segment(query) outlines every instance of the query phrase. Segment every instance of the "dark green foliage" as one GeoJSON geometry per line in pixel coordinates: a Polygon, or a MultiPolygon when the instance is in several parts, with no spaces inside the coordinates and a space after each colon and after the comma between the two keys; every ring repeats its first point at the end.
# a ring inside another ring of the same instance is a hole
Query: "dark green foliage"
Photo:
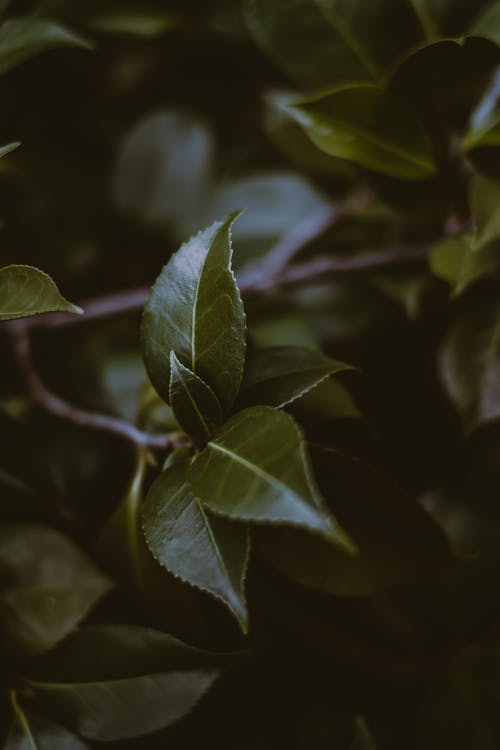
{"type": "Polygon", "coordinates": [[[496,0],[108,0],[0,0],[0,172],[2,251],[0,277],[0,746],[6,750],[174,749],[271,750],[496,750],[500,745],[500,605],[497,601],[500,539],[500,2],[496,0]]]}

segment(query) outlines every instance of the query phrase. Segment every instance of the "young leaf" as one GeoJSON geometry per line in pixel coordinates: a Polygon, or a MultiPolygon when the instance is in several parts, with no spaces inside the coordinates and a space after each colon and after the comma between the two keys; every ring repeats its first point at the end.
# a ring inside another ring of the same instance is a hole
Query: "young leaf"
{"type": "Polygon", "coordinates": [[[68,634],[88,613],[100,598],[110,589],[111,583],[73,542],[55,529],[40,526],[11,524],[0,528],[0,576],[4,584],[0,596],[0,620],[10,641],[28,652],[38,652],[48,649],[68,634]]]}
{"type": "Polygon", "coordinates": [[[65,728],[46,719],[25,711],[19,704],[15,694],[11,694],[14,713],[14,719],[3,750],[89,750],[88,746],[65,728]]]}
{"type": "Polygon", "coordinates": [[[12,265],[0,269],[0,320],[9,320],[49,312],[67,312],[83,314],[82,310],[62,297],[53,280],[44,272],[31,266],[19,265],[12,265]]]}
{"type": "Polygon", "coordinates": [[[49,654],[42,664],[45,681],[39,679],[26,681],[33,691],[36,710],[46,710],[84,737],[100,741],[116,741],[140,736],[166,727],[189,713],[216,679],[220,672],[214,667],[215,657],[187,646],[166,634],[145,628],[128,626],[96,626],[82,629],[71,636],[57,649],[49,654]]]}
{"type": "Polygon", "coordinates": [[[9,19],[0,26],[0,74],[4,73],[22,63],[41,52],[60,47],[77,47],[89,49],[89,43],[81,37],[53,21],[33,16],[9,19]]]}
{"type": "Polygon", "coordinates": [[[471,430],[486,422],[500,418],[500,309],[495,302],[487,301],[463,313],[452,326],[442,346],[439,363],[440,376],[447,393],[461,414],[466,430],[471,430]]]}
{"type": "Polygon", "coordinates": [[[214,426],[220,424],[223,418],[219,401],[210,387],[200,378],[180,362],[175,353],[171,351],[170,360],[170,385],[169,389],[170,403],[176,418],[183,429],[191,436],[203,440],[208,439],[212,433],[214,426]]]}
{"type": "Polygon", "coordinates": [[[143,529],[148,544],[157,561],[176,577],[211,594],[222,601],[236,617],[245,631],[247,627],[247,614],[244,589],[244,581],[249,551],[248,532],[244,525],[236,524],[214,516],[204,509],[187,484],[187,478],[190,461],[185,460],[164,471],[154,482],[146,498],[143,510],[143,529]]]}
{"type": "Polygon", "coordinates": [[[147,466],[147,455],[144,451],[140,451],[137,456],[137,462],[128,487],[123,498],[105,524],[99,536],[98,545],[104,559],[110,563],[113,571],[130,581],[139,589],[143,588],[147,576],[145,555],[147,551],[143,542],[140,521],[140,514],[143,497],[143,484],[147,466]]]}
{"type": "Polygon", "coordinates": [[[218,398],[224,412],[228,411],[233,404],[240,386],[245,354],[245,318],[243,305],[231,266],[232,253],[230,231],[236,213],[215,223],[192,238],[178,250],[160,273],[144,309],[142,335],[146,365],[153,384],[167,402],[169,397],[170,368],[169,364],[170,352],[173,351],[186,362],[190,369],[210,386],[218,398]]]}
{"type": "Polygon", "coordinates": [[[214,513],[234,520],[297,526],[319,533],[338,546],[351,550],[352,546],[348,537],[328,513],[314,483],[301,431],[291,416],[270,407],[263,406],[246,409],[229,420],[192,464],[189,481],[194,494],[214,513]]]}
{"type": "Polygon", "coordinates": [[[243,406],[262,404],[278,407],[282,407],[300,398],[329,376],[338,372],[353,369],[350,365],[330,358],[317,351],[300,347],[272,347],[254,352],[247,359],[238,403],[243,406]]]}
{"type": "Polygon", "coordinates": [[[425,129],[415,113],[401,101],[382,89],[371,85],[357,85],[334,90],[324,95],[300,102],[288,108],[289,112],[302,126],[313,142],[327,154],[352,161],[375,172],[406,180],[419,180],[432,177],[436,170],[431,142],[425,129]]]}

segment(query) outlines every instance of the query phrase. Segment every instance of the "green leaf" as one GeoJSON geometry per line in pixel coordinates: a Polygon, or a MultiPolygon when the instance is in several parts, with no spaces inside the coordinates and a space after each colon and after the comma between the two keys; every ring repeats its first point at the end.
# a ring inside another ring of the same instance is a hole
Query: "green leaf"
{"type": "Polygon", "coordinates": [[[170,386],[169,391],[171,407],[181,427],[192,437],[202,440],[208,439],[212,433],[215,426],[221,423],[223,418],[220,403],[211,388],[200,378],[188,368],[181,363],[174,352],[170,354],[170,386]]]}
{"type": "Polygon", "coordinates": [[[253,352],[247,359],[238,403],[241,407],[260,404],[282,407],[300,398],[329,376],[335,373],[353,369],[350,365],[330,358],[317,351],[299,347],[274,347],[253,352]]]}
{"type": "Polygon", "coordinates": [[[200,207],[210,189],[214,169],[215,147],[213,135],[203,121],[184,111],[175,109],[165,109],[148,115],[142,119],[127,132],[120,148],[113,176],[113,191],[116,203],[123,212],[155,227],[162,226],[175,222],[176,227],[182,227],[195,217],[199,222],[200,207]]]}
{"type": "Polygon", "coordinates": [[[454,322],[442,345],[439,362],[440,377],[448,395],[462,416],[465,430],[469,431],[500,417],[500,309],[496,301],[485,301],[466,311],[454,322]]]}
{"type": "Polygon", "coordinates": [[[302,433],[291,416],[270,407],[251,407],[239,413],[226,423],[192,464],[189,480],[192,490],[205,506],[217,514],[238,521],[291,525],[319,533],[339,547],[352,550],[350,540],[327,511],[313,480],[302,433]]]}
{"type": "Polygon", "coordinates": [[[190,712],[217,678],[219,671],[214,665],[216,661],[214,656],[190,647],[164,633],[140,627],[126,626],[96,626],[77,631],[47,657],[42,664],[44,679],[31,679],[27,681],[34,694],[34,704],[38,710],[49,710],[51,714],[86,738],[102,741],[116,741],[140,736],[167,727],[190,712]]]}
{"type": "Polygon", "coordinates": [[[102,596],[109,591],[111,584],[101,573],[90,559],[69,539],[55,529],[40,526],[11,524],[0,527],[0,575],[3,585],[0,589],[0,620],[9,641],[25,651],[38,652],[48,649],[70,633],[89,612],[102,596]]]}
{"type": "Polygon", "coordinates": [[[387,65],[402,54],[404,50],[417,44],[422,34],[417,18],[409,3],[403,0],[380,0],[367,3],[361,0],[266,0],[246,0],[245,7],[248,26],[254,37],[281,67],[290,75],[305,85],[317,87],[356,81],[374,81],[387,65]],[[388,23],[398,29],[398,34],[387,34],[388,23]]]}
{"type": "Polygon", "coordinates": [[[14,693],[12,699],[14,714],[14,719],[3,750],[88,750],[88,746],[65,728],[46,719],[27,712],[20,706],[14,693]]]}
{"type": "Polygon", "coordinates": [[[147,39],[155,37],[178,28],[181,20],[176,16],[167,12],[139,11],[135,12],[129,11],[98,14],[88,19],[86,25],[91,29],[105,34],[128,35],[147,39]]]}
{"type": "Polygon", "coordinates": [[[477,175],[472,179],[469,194],[470,209],[474,225],[474,232],[444,239],[435,245],[432,252],[430,265],[432,270],[436,275],[452,284],[454,293],[459,294],[480,278],[494,273],[500,269],[500,183],[477,175]]]}
{"type": "Polygon", "coordinates": [[[498,107],[498,103],[500,91],[500,73],[497,69],[492,76],[482,95],[470,114],[467,131],[463,137],[461,142],[461,146],[464,151],[470,151],[477,147],[492,146],[497,146],[500,142],[500,111],[498,107]]]}
{"type": "Polygon", "coordinates": [[[355,721],[355,726],[353,742],[350,750],[378,750],[369,728],[365,720],[361,717],[357,717],[355,721]]]}
{"type": "Polygon", "coordinates": [[[237,215],[233,214],[221,221],[217,222],[193,237],[178,250],[163,269],[154,286],[144,310],[142,329],[142,335],[146,365],[153,384],[167,402],[169,398],[169,366],[170,352],[175,351],[196,375],[202,378],[214,391],[225,413],[233,404],[240,386],[245,356],[245,318],[243,306],[231,265],[232,254],[230,228],[237,215]]]}
{"type": "Polygon", "coordinates": [[[321,423],[335,419],[358,418],[362,416],[360,411],[353,398],[345,386],[334,379],[326,379],[321,382],[297,401],[293,402],[289,408],[296,417],[303,419],[317,421],[321,423]]]}
{"type": "Polygon", "coordinates": [[[480,10],[489,4],[492,0],[477,0],[473,3],[467,2],[454,2],[454,0],[410,0],[425,30],[428,39],[446,36],[460,36],[468,30],[475,33],[475,23],[471,26],[474,18],[480,10]]]}
{"type": "Polygon", "coordinates": [[[104,559],[110,563],[113,571],[130,581],[140,590],[144,588],[147,572],[147,561],[144,555],[148,553],[143,541],[140,519],[141,506],[143,501],[143,484],[147,466],[147,454],[143,451],[139,451],[136,460],[136,465],[123,498],[105,524],[99,536],[98,545],[104,559]]]}
{"type": "Polygon", "coordinates": [[[478,280],[497,271],[500,267],[500,242],[493,242],[474,251],[474,238],[470,235],[457,236],[445,239],[435,245],[430,258],[430,265],[433,273],[451,284],[456,295],[461,293],[472,284],[478,280]]]}
{"type": "Polygon", "coordinates": [[[500,183],[482,176],[476,176],[472,179],[469,194],[470,209],[474,222],[474,249],[484,245],[489,242],[500,239],[500,183]]]}
{"type": "MultiPolygon", "coordinates": [[[[470,33],[476,35],[483,36],[500,45],[500,7],[498,3],[490,0],[484,9],[475,20],[470,28],[470,33]]],[[[485,4],[483,0],[483,6],[485,4]]]]}
{"type": "Polygon", "coordinates": [[[77,47],[89,49],[89,43],[81,37],[58,24],[50,20],[36,17],[20,17],[7,20],[0,27],[0,74],[4,73],[40,53],[52,49],[62,47],[77,47]]]}
{"type": "Polygon", "coordinates": [[[376,172],[402,179],[419,180],[432,177],[436,170],[431,142],[422,124],[414,112],[401,101],[383,89],[369,85],[358,85],[331,91],[324,95],[299,102],[289,108],[289,112],[302,126],[313,142],[327,154],[349,160],[376,172]]]}
{"type": "Polygon", "coordinates": [[[190,458],[174,465],[162,473],[153,484],[146,498],[143,510],[143,527],[145,536],[152,553],[159,563],[175,576],[221,600],[232,612],[246,632],[248,616],[245,599],[244,583],[249,551],[248,532],[244,525],[232,523],[224,519],[212,516],[192,493],[187,482],[190,458]]]}
{"type": "Polygon", "coordinates": [[[10,153],[16,149],[21,145],[21,142],[17,141],[15,141],[4,146],[0,147],[0,158],[10,153]]]}
{"type": "Polygon", "coordinates": [[[412,497],[403,492],[397,485],[379,471],[364,462],[327,448],[315,447],[313,454],[315,471],[328,506],[356,545],[357,555],[347,556],[318,536],[299,534],[297,529],[264,527],[255,530],[253,538],[256,553],[288,578],[309,589],[338,596],[356,597],[373,596],[427,575],[450,562],[450,549],[442,530],[412,497]]]}
{"type": "Polygon", "coordinates": [[[67,312],[83,314],[82,310],[62,297],[54,282],[46,273],[30,266],[20,265],[12,265],[0,269],[0,320],[9,320],[49,312],[67,312]]]}

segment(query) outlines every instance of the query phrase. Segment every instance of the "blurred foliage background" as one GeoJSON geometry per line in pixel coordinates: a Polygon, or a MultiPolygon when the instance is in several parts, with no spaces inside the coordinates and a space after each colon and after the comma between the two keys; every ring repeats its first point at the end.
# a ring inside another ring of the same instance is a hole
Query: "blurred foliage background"
{"type": "MultiPolygon", "coordinates": [[[[130,571],[119,512],[137,467],[133,448],[116,437],[72,425],[40,410],[25,392],[7,335],[1,335],[0,430],[1,524],[26,523],[63,532],[85,552],[85,564],[62,550],[59,565],[98,582],[87,619],[93,623],[125,623],[157,627],[198,646],[219,650],[248,649],[252,653],[219,682],[191,717],[152,737],[109,744],[118,748],[192,747],[202,739],[223,748],[321,748],[400,750],[490,750],[499,746],[499,602],[496,593],[499,563],[500,416],[500,141],[498,135],[500,8],[498,2],[417,2],[426,36],[416,20],[400,20],[402,2],[373,2],[373,17],[355,16],[361,3],[328,4],[367,44],[379,68],[367,78],[340,53],[317,20],[314,2],[210,0],[13,1],[0,3],[5,18],[51,19],[82,38],[77,46],[61,44],[15,66],[8,62],[7,20],[0,29],[0,144],[19,140],[23,145],[0,161],[1,265],[26,262],[49,272],[69,299],[78,301],[149,285],[181,240],[234,208],[248,209],[234,229],[235,268],[265,279],[276,246],[305,234],[291,266],[320,261],[319,272],[304,272],[297,283],[275,284],[246,294],[250,346],[297,345],[321,349],[360,368],[292,408],[314,445],[318,480],[336,513],[366,531],[368,553],[360,570],[339,570],[332,591],[290,574],[273,557],[273,539],[258,539],[247,582],[252,628],[245,642],[221,606],[155,568],[139,584],[130,571]],[[409,495],[438,525],[429,533],[405,503],[409,495]],[[444,535],[454,559],[429,570],[426,566],[442,553],[435,536],[444,535]],[[418,576],[406,575],[418,559],[418,576]]],[[[176,429],[171,413],[148,390],[139,342],[139,310],[134,314],[33,334],[34,359],[40,375],[53,391],[81,406],[161,428],[176,429]]],[[[1,695],[59,639],[60,615],[35,634],[2,604],[1,695]]],[[[37,536],[29,546],[38,561],[54,554],[54,541],[37,536]]],[[[6,734],[11,717],[6,698],[0,710],[0,731],[6,734]]],[[[146,487],[156,471],[149,466],[142,477],[146,487]]]]}

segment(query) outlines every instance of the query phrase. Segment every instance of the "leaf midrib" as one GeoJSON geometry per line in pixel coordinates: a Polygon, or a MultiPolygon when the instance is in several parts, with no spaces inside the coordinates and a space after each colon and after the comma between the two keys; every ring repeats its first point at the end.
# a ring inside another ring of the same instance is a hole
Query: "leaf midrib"
{"type": "Polygon", "coordinates": [[[208,446],[228,456],[258,476],[271,486],[276,487],[292,494],[294,498],[302,504],[306,505],[310,510],[315,511],[315,508],[311,506],[299,495],[291,488],[267,472],[238,454],[214,442],[209,442],[208,446]]]}

